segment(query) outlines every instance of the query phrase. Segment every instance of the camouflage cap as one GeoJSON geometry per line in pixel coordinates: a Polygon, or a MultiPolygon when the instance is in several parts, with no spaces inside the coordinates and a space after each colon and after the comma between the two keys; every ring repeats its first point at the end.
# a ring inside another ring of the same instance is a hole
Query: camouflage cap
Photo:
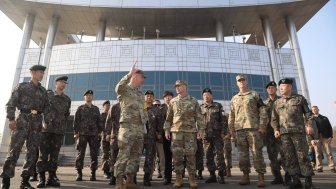
{"type": "Polygon", "coordinates": [[[106,104],[110,104],[110,101],[108,100],[106,100],[103,104],[104,107],[106,104]]]}
{"type": "Polygon", "coordinates": [[[275,86],[276,88],[276,85],[277,87],[276,82],[272,81],[268,83],[265,88],[267,89],[269,86],[275,86]]]}
{"type": "Polygon", "coordinates": [[[281,79],[278,84],[280,87],[280,84],[292,84],[293,83],[292,79],[286,78],[282,79],[281,79]]]}
{"type": "Polygon", "coordinates": [[[212,93],[212,92],[210,88],[207,88],[203,89],[202,95],[203,94],[206,92],[210,93],[211,95],[212,93]]]}
{"type": "Polygon", "coordinates": [[[56,77],[55,81],[57,82],[58,81],[62,81],[66,83],[67,83],[68,77],[69,76],[58,76],[60,77],[56,77]]]}
{"type": "Polygon", "coordinates": [[[30,67],[29,70],[31,71],[35,71],[40,70],[41,71],[45,71],[46,67],[41,65],[34,65],[30,67]]]}
{"type": "Polygon", "coordinates": [[[178,86],[183,85],[187,86],[187,83],[185,81],[181,80],[177,80],[175,83],[175,87],[178,86]]]}
{"type": "Polygon", "coordinates": [[[164,91],[163,96],[163,98],[169,95],[173,97],[174,95],[172,92],[168,91],[164,91]]]}
{"type": "Polygon", "coordinates": [[[89,94],[93,95],[93,91],[92,90],[88,90],[82,95],[84,96],[88,94],[89,94]]]}
{"type": "Polygon", "coordinates": [[[154,92],[151,90],[149,90],[145,92],[145,95],[154,95],[154,92]]]}
{"type": "Polygon", "coordinates": [[[241,79],[246,80],[246,76],[242,74],[238,74],[236,77],[236,81],[243,80],[241,79]]]}
{"type": "Polygon", "coordinates": [[[134,73],[142,75],[145,79],[146,77],[144,71],[143,71],[139,69],[140,70],[138,70],[134,73]]]}

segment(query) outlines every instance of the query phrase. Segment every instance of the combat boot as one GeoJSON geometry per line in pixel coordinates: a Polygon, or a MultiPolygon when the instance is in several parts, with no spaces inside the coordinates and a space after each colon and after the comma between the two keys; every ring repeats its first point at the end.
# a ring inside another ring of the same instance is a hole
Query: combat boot
{"type": "Polygon", "coordinates": [[[217,180],[219,184],[225,184],[224,174],[225,176],[224,170],[220,171],[219,171],[218,175],[218,179],[217,180]]]}
{"type": "Polygon", "coordinates": [[[296,176],[292,176],[293,180],[293,182],[289,185],[290,186],[286,188],[294,188],[292,189],[296,188],[294,189],[298,188],[302,188],[302,184],[298,175],[294,175],[296,176]]]}
{"type": "Polygon", "coordinates": [[[113,175],[111,175],[109,183],[109,185],[116,185],[116,177],[113,175]]]}
{"type": "Polygon", "coordinates": [[[189,188],[194,189],[198,188],[198,184],[193,174],[190,174],[189,177],[188,181],[189,179],[189,188]]]}
{"type": "Polygon", "coordinates": [[[124,189],[123,177],[124,176],[120,175],[116,177],[116,184],[115,189],[124,189]]]}
{"type": "Polygon", "coordinates": [[[59,187],[60,187],[60,183],[56,180],[56,172],[54,171],[49,171],[49,174],[48,179],[46,183],[46,186],[59,187]]]}
{"type": "Polygon", "coordinates": [[[91,172],[90,181],[96,181],[96,171],[94,170],[92,171],[91,172]]]}
{"type": "Polygon", "coordinates": [[[45,176],[45,172],[39,172],[39,182],[36,187],[38,188],[42,188],[46,186],[45,184],[46,180],[45,176]]]}
{"type": "Polygon", "coordinates": [[[143,185],[146,186],[151,186],[150,178],[150,174],[149,173],[145,173],[144,176],[143,185]]]}
{"type": "Polygon", "coordinates": [[[226,171],[226,176],[228,177],[232,177],[231,170],[231,168],[227,168],[226,171]]]}
{"type": "Polygon", "coordinates": [[[35,188],[31,186],[29,182],[29,176],[27,177],[22,177],[20,188],[21,189],[33,189],[35,188]]]}
{"type": "Polygon", "coordinates": [[[284,184],[283,177],[282,179],[281,172],[279,171],[274,171],[274,179],[275,180],[271,181],[271,185],[284,184]]]}
{"type": "Polygon", "coordinates": [[[242,176],[240,181],[239,184],[242,185],[249,185],[250,183],[249,173],[247,172],[243,172],[243,176],[242,176]]]}
{"type": "Polygon", "coordinates": [[[76,181],[82,181],[82,170],[81,169],[77,169],[77,174],[76,181]]]}
{"type": "Polygon", "coordinates": [[[142,187],[137,186],[134,182],[134,174],[127,174],[126,182],[125,187],[125,189],[142,189],[142,187]]]}
{"type": "Polygon", "coordinates": [[[181,188],[183,184],[183,181],[182,174],[176,174],[176,178],[175,182],[173,186],[175,188],[181,188]]]}
{"type": "Polygon", "coordinates": [[[8,177],[3,177],[2,182],[1,189],[9,189],[10,187],[10,178],[8,177]]]}
{"type": "Polygon", "coordinates": [[[104,178],[109,179],[111,178],[111,173],[105,170],[104,173],[104,178]]]}
{"type": "Polygon", "coordinates": [[[198,181],[199,180],[203,180],[202,171],[203,170],[199,170],[197,176],[198,181]]]}
{"type": "Polygon", "coordinates": [[[213,183],[217,182],[216,175],[215,176],[215,171],[210,171],[210,174],[209,179],[208,177],[205,181],[205,183],[213,183]]]}
{"type": "Polygon", "coordinates": [[[313,177],[309,176],[305,178],[305,189],[315,189],[315,187],[314,187],[312,182],[312,178],[313,177]]]}
{"type": "Polygon", "coordinates": [[[283,177],[285,177],[284,184],[286,186],[290,186],[291,182],[292,182],[292,178],[288,172],[285,172],[285,176],[283,177]]]}
{"type": "Polygon", "coordinates": [[[36,172],[34,172],[34,175],[30,177],[30,180],[28,181],[38,181],[38,177],[37,179],[38,175],[38,173],[36,172]]]}
{"type": "Polygon", "coordinates": [[[260,187],[265,187],[264,174],[263,173],[259,173],[258,176],[258,181],[257,186],[260,187]]]}

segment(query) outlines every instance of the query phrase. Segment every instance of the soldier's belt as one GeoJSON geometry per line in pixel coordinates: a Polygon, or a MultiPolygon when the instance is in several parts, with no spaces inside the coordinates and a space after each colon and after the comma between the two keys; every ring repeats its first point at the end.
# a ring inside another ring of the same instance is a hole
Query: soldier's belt
{"type": "Polygon", "coordinates": [[[36,110],[32,109],[31,110],[29,109],[21,109],[20,112],[22,113],[36,115],[42,114],[44,112],[36,110]]]}

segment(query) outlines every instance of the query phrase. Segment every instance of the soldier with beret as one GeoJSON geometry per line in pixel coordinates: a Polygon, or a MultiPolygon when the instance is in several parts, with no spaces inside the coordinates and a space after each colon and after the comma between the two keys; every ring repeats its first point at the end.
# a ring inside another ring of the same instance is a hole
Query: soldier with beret
{"type": "Polygon", "coordinates": [[[292,93],[292,80],[287,78],[279,80],[281,98],[275,101],[273,107],[271,121],[271,125],[274,130],[274,136],[281,139],[281,145],[284,150],[284,157],[286,161],[286,168],[293,180],[286,188],[296,188],[301,187],[300,176],[305,177],[305,188],[308,189],[314,188],[312,181],[313,170],[308,157],[308,146],[305,134],[305,132],[310,135],[313,134],[312,114],[308,106],[307,101],[304,96],[292,93]]]}
{"type": "Polygon", "coordinates": [[[99,133],[102,133],[103,130],[101,125],[99,108],[92,104],[93,98],[93,90],[88,90],[83,94],[85,102],[85,104],[79,106],[75,114],[74,123],[74,138],[78,140],[78,155],[76,159],[75,166],[77,173],[76,181],[82,181],[82,170],[84,166],[84,160],[87,144],[89,144],[90,149],[91,163],[90,167],[91,171],[91,175],[90,180],[95,182],[96,178],[96,173],[98,162],[98,153],[97,146],[99,146],[98,137],[99,133]]]}
{"type": "Polygon", "coordinates": [[[58,159],[59,153],[62,143],[65,131],[65,127],[67,119],[70,115],[71,99],[65,94],[63,92],[67,84],[68,76],[60,76],[55,79],[56,84],[55,87],[55,91],[48,90],[48,94],[50,105],[50,111],[46,116],[45,123],[46,123],[42,129],[41,138],[40,151],[40,155],[39,160],[37,163],[37,171],[39,174],[39,183],[37,184],[37,188],[42,188],[45,186],[50,186],[59,187],[60,183],[55,179],[58,163],[58,159]],[[49,175],[47,182],[46,183],[45,172],[48,171],[49,175]]]}
{"type": "Polygon", "coordinates": [[[110,147],[110,141],[105,141],[107,133],[105,129],[105,124],[107,119],[108,113],[110,109],[110,100],[109,102],[108,100],[103,103],[103,111],[100,116],[100,119],[102,127],[104,130],[103,135],[101,139],[102,157],[101,156],[102,162],[102,169],[104,173],[104,177],[108,179],[110,179],[111,176],[110,171],[109,161],[110,147]]]}
{"type": "Polygon", "coordinates": [[[237,147],[239,155],[239,168],[244,173],[239,184],[242,185],[250,185],[250,180],[249,175],[251,167],[249,155],[249,151],[251,150],[253,156],[253,162],[255,169],[258,174],[258,180],[257,187],[265,187],[264,175],[266,172],[266,167],[263,156],[262,151],[263,143],[261,139],[265,133],[266,128],[268,119],[264,104],[259,94],[255,91],[249,90],[247,83],[247,79],[245,75],[240,74],[236,76],[237,85],[239,89],[239,93],[234,96],[231,101],[230,108],[230,112],[228,122],[229,127],[231,134],[236,140],[237,147]]]}
{"type": "Polygon", "coordinates": [[[37,152],[40,142],[40,134],[44,117],[49,111],[49,102],[47,92],[40,82],[43,78],[46,67],[39,65],[35,65],[30,68],[31,80],[28,82],[19,83],[16,88],[12,92],[11,97],[6,105],[7,111],[7,117],[9,121],[9,127],[11,131],[11,139],[9,147],[9,153],[4,163],[1,175],[2,179],[2,188],[6,189],[10,188],[10,178],[14,177],[16,164],[20,154],[23,144],[26,143],[27,152],[25,161],[21,175],[22,178],[20,188],[29,189],[33,189],[29,182],[29,177],[34,174],[34,164],[37,158],[37,152]],[[14,115],[17,108],[19,112],[17,117],[14,115]]]}
{"type": "Polygon", "coordinates": [[[203,99],[203,103],[201,107],[203,119],[206,126],[205,133],[205,139],[203,140],[204,150],[206,158],[206,164],[208,169],[210,173],[210,177],[204,182],[209,183],[217,182],[221,184],[225,184],[224,175],[226,167],[224,159],[224,155],[223,148],[224,147],[223,140],[227,133],[227,125],[222,113],[223,112],[223,108],[221,104],[213,101],[212,92],[210,88],[205,88],[202,93],[203,99]],[[218,180],[217,180],[215,172],[218,169],[218,180]]]}
{"type": "Polygon", "coordinates": [[[185,156],[186,158],[186,166],[188,171],[189,179],[189,188],[197,188],[198,184],[195,179],[196,169],[195,160],[196,162],[195,156],[197,148],[196,134],[197,132],[197,138],[204,138],[205,127],[202,119],[201,110],[196,98],[192,97],[188,94],[187,87],[187,82],[178,79],[175,83],[175,88],[178,96],[172,99],[168,107],[166,120],[164,126],[165,134],[166,138],[172,140],[171,148],[173,156],[174,166],[176,174],[176,180],[174,184],[175,188],[181,187],[183,183],[182,176],[184,168],[183,163],[185,156]]]}

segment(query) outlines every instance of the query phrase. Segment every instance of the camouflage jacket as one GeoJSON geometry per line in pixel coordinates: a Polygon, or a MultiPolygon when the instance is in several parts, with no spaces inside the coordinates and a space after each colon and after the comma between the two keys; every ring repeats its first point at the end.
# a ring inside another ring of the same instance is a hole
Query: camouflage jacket
{"type": "Polygon", "coordinates": [[[197,132],[201,130],[205,130],[205,125],[204,125],[200,107],[196,99],[195,98],[188,95],[184,97],[180,97],[180,95],[178,95],[178,96],[172,99],[168,107],[166,121],[165,119],[164,128],[165,131],[176,132],[197,132]]]}
{"type": "Polygon", "coordinates": [[[110,109],[108,113],[105,125],[105,129],[106,135],[114,135],[116,137],[118,134],[120,123],[119,124],[120,116],[120,103],[116,103],[118,104],[114,104],[110,109]]]}
{"type": "Polygon", "coordinates": [[[6,117],[10,120],[14,120],[15,118],[15,114],[16,108],[22,112],[20,113],[30,113],[32,109],[33,110],[36,110],[38,114],[42,114],[42,112],[45,116],[49,111],[50,106],[46,89],[40,84],[36,85],[31,81],[29,82],[25,82],[18,84],[18,86],[13,90],[10,98],[6,105],[7,115],[6,117]]]}
{"type": "Polygon", "coordinates": [[[222,115],[223,109],[223,108],[221,104],[216,102],[212,102],[210,105],[204,104],[201,105],[201,110],[204,122],[206,126],[206,129],[205,129],[207,137],[211,137],[216,135],[217,134],[221,134],[226,135],[227,133],[227,121],[226,123],[223,113],[222,115]]]}
{"type": "Polygon", "coordinates": [[[280,98],[280,97],[276,95],[274,100],[273,100],[270,98],[269,97],[265,100],[264,101],[264,105],[265,103],[266,110],[268,117],[268,122],[267,126],[268,130],[270,127],[272,130],[271,123],[271,119],[272,111],[274,104],[275,101],[280,98]]]}
{"type": "Polygon", "coordinates": [[[271,125],[275,131],[280,131],[281,134],[288,133],[305,133],[305,125],[312,127],[312,115],[307,102],[305,98],[301,95],[293,95],[290,97],[282,97],[275,101],[271,119],[271,125]]]}
{"type": "Polygon", "coordinates": [[[230,112],[228,120],[229,129],[232,131],[238,131],[244,129],[257,129],[262,128],[266,129],[266,126],[268,122],[268,119],[264,104],[260,96],[257,92],[253,91],[247,91],[249,92],[242,93],[240,92],[232,98],[230,106],[230,112]]]}
{"type": "Polygon", "coordinates": [[[162,135],[163,133],[163,127],[164,121],[163,117],[162,112],[159,107],[153,106],[151,106],[147,108],[148,116],[148,120],[146,124],[146,128],[147,132],[146,136],[149,138],[157,138],[155,137],[159,134],[162,135]]]}
{"type": "Polygon", "coordinates": [[[144,96],[142,92],[137,89],[132,88],[128,83],[129,83],[131,76],[127,75],[125,75],[119,82],[116,87],[116,92],[118,95],[118,99],[120,103],[121,112],[120,119],[120,123],[129,123],[133,124],[144,125],[147,121],[148,119],[147,112],[144,108],[144,96]]]}
{"type": "Polygon", "coordinates": [[[97,106],[93,105],[89,106],[85,104],[80,106],[79,106],[75,114],[74,123],[74,132],[75,134],[84,135],[97,135],[103,131],[101,125],[99,108],[97,106]]]}
{"type": "Polygon", "coordinates": [[[67,95],[63,93],[59,95],[55,92],[50,90],[49,92],[48,90],[48,94],[50,105],[50,112],[47,114],[45,122],[46,122],[46,128],[42,128],[42,132],[47,132],[51,133],[64,134],[66,125],[67,123],[67,118],[68,118],[70,114],[71,100],[67,95]]]}

